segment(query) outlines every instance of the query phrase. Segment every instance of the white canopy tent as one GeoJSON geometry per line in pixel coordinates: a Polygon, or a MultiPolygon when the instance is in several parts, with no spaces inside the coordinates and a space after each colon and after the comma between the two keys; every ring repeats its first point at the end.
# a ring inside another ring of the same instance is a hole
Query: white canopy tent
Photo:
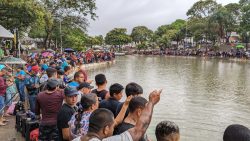
{"type": "Polygon", "coordinates": [[[6,29],[1,25],[0,26],[0,38],[14,38],[14,35],[6,29]]]}

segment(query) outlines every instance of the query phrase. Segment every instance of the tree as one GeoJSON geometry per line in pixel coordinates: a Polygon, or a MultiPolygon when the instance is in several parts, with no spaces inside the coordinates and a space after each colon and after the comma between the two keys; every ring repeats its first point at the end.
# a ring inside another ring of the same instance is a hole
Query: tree
{"type": "Polygon", "coordinates": [[[86,50],[86,44],[87,36],[81,28],[73,28],[69,29],[63,29],[66,30],[67,34],[66,33],[63,39],[63,45],[67,47],[70,47],[77,50],[81,51],[86,50]]]}
{"type": "Polygon", "coordinates": [[[171,29],[171,30],[175,30],[175,34],[173,38],[173,40],[177,42],[177,46],[178,46],[180,41],[183,39],[184,39],[186,31],[186,21],[184,20],[178,19],[170,25],[171,29]]]}
{"type": "Polygon", "coordinates": [[[122,45],[124,45],[130,43],[132,40],[130,36],[126,34],[127,30],[126,28],[116,28],[107,33],[106,37],[105,38],[105,43],[109,45],[118,46],[119,48],[120,49],[122,45]]]}
{"type": "Polygon", "coordinates": [[[240,30],[243,41],[244,42],[248,43],[249,41],[250,24],[250,3],[244,2],[245,3],[241,2],[244,0],[240,1],[242,6],[241,10],[242,14],[242,19],[240,23],[240,30]]]}
{"type": "Polygon", "coordinates": [[[201,18],[205,18],[209,17],[217,10],[219,6],[216,1],[212,0],[201,0],[199,1],[194,4],[193,5],[188,11],[187,14],[187,16],[193,17],[201,19],[201,18]]]}
{"type": "Polygon", "coordinates": [[[29,27],[34,24],[35,21],[43,16],[42,7],[34,0],[17,0],[19,1],[13,0],[1,0],[0,5],[1,9],[0,10],[0,24],[4,26],[5,28],[13,30],[13,29],[18,28],[19,31],[26,31],[28,27],[29,27]]]}
{"type": "Polygon", "coordinates": [[[44,17],[45,25],[45,29],[46,35],[44,41],[44,46],[46,47],[50,46],[50,41],[47,45],[47,41],[51,39],[52,33],[55,27],[60,25],[55,25],[55,20],[59,21],[59,19],[62,23],[66,23],[69,25],[67,26],[72,26],[76,28],[80,28],[85,29],[87,25],[87,21],[86,16],[90,16],[93,20],[95,19],[96,15],[94,12],[96,8],[95,4],[95,0],[70,0],[64,1],[66,0],[61,1],[49,0],[42,0],[40,1],[45,8],[47,12],[45,16],[44,17]]]}
{"type": "Polygon", "coordinates": [[[136,26],[138,27],[134,27],[131,34],[132,39],[135,43],[139,43],[141,44],[143,42],[149,41],[152,36],[153,32],[153,31],[149,29],[145,26],[136,26]]]}
{"type": "Polygon", "coordinates": [[[177,32],[176,30],[170,30],[167,32],[159,38],[158,38],[157,42],[159,46],[161,46],[165,48],[170,47],[171,43],[171,42],[175,36],[177,32]]]}

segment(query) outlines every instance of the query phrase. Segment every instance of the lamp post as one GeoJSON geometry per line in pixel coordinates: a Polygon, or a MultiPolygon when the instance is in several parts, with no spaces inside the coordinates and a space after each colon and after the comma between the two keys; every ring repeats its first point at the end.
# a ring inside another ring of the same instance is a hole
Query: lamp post
{"type": "Polygon", "coordinates": [[[249,31],[247,31],[246,34],[247,35],[246,40],[246,52],[248,50],[248,46],[249,38],[249,31]]]}
{"type": "Polygon", "coordinates": [[[62,54],[62,39],[61,28],[61,24],[62,20],[60,18],[59,22],[60,20],[60,42],[61,52],[62,54]]]}

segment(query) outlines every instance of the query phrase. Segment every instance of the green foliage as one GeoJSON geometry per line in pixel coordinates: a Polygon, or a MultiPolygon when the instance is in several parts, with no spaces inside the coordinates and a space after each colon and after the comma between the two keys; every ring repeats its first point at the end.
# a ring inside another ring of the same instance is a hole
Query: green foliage
{"type": "Polygon", "coordinates": [[[132,40],[130,36],[126,34],[127,30],[126,28],[116,28],[107,33],[106,37],[105,38],[105,43],[109,45],[119,46],[127,44],[131,42],[132,40]]]}
{"type": "Polygon", "coordinates": [[[175,30],[168,30],[168,32],[167,32],[162,36],[160,38],[159,37],[157,41],[158,45],[167,48],[165,47],[170,47],[171,41],[175,38],[177,31],[175,30]]]}
{"type": "Polygon", "coordinates": [[[188,10],[187,15],[188,16],[198,18],[205,18],[211,16],[219,7],[219,6],[216,1],[212,0],[201,0],[197,2],[188,10]]]}
{"type": "Polygon", "coordinates": [[[77,50],[80,51],[86,50],[86,45],[87,35],[79,28],[73,28],[69,30],[67,30],[67,34],[64,37],[63,42],[63,46],[66,48],[72,48],[77,50]]]}
{"type": "Polygon", "coordinates": [[[138,27],[134,27],[131,34],[132,40],[136,43],[140,43],[145,42],[150,40],[153,34],[153,31],[149,29],[145,26],[136,26],[138,27]]]}
{"type": "Polygon", "coordinates": [[[5,28],[9,29],[13,29],[17,28],[21,31],[26,31],[29,26],[33,25],[33,24],[35,21],[43,16],[41,4],[40,6],[37,1],[33,0],[1,0],[0,5],[1,9],[0,10],[0,24],[4,26],[5,28]]]}

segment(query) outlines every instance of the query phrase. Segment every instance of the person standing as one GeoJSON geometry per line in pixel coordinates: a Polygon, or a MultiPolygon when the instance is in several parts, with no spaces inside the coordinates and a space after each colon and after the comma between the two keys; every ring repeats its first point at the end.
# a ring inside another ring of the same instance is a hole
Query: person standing
{"type": "Polygon", "coordinates": [[[39,67],[37,66],[33,66],[31,69],[31,74],[29,78],[28,77],[25,85],[27,89],[29,102],[30,108],[30,110],[34,113],[35,111],[36,99],[39,92],[39,87],[40,87],[39,83],[40,83],[38,75],[39,69],[39,67]]]}
{"type": "Polygon", "coordinates": [[[4,110],[5,98],[4,98],[6,91],[7,86],[3,77],[5,75],[4,71],[5,73],[4,69],[5,67],[4,65],[0,65],[0,126],[3,126],[7,124],[3,122],[7,121],[3,118],[4,110]]]}
{"type": "Polygon", "coordinates": [[[15,81],[19,95],[20,99],[20,101],[24,102],[25,100],[25,76],[26,74],[22,65],[21,65],[17,67],[17,72],[15,78],[16,78],[15,81]]]}
{"type": "Polygon", "coordinates": [[[64,97],[63,90],[59,89],[59,82],[55,79],[49,79],[47,83],[47,90],[39,93],[36,100],[36,108],[35,113],[39,118],[40,116],[40,110],[42,114],[42,117],[39,128],[39,140],[46,141],[51,140],[55,140],[55,141],[59,140],[59,134],[57,126],[57,117],[58,113],[61,108],[63,101],[64,97]]]}
{"type": "Polygon", "coordinates": [[[62,106],[62,107],[59,112],[57,118],[57,125],[59,132],[59,140],[62,141],[69,141],[70,139],[70,134],[68,122],[70,121],[71,117],[77,110],[76,106],[77,100],[77,95],[79,94],[75,87],[66,87],[64,90],[65,98],[65,102],[62,106]]]}

